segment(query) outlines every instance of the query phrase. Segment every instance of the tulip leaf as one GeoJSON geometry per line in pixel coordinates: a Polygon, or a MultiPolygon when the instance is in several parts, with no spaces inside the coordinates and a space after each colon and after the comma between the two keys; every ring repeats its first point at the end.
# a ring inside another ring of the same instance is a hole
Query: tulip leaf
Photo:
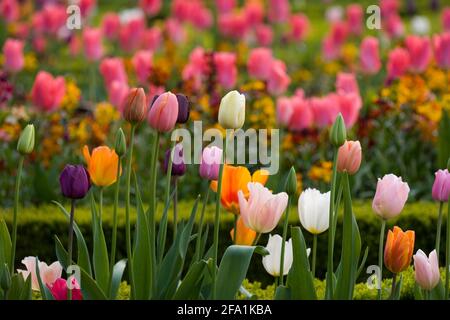
{"type": "MultiPolygon", "coordinates": [[[[90,261],[89,252],[84,238],[81,231],[78,226],[74,220],[73,228],[77,239],[77,249],[78,253],[77,264],[81,267],[86,270],[89,275],[92,275],[91,265],[90,261]]],[[[70,215],[64,207],[57,201],[52,202],[59,207],[61,211],[66,217],[69,221],[70,215]]]]}
{"type": "Polygon", "coordinates": [[[126,267],[126,259],[123,259],[119,261],[114,265],[112,275],[110,289],[110,293],[109,295],[112,300],[116,299],[120,284],[121,283],[123,274],[126,267]]]}
{"type": "Polygon", "coordinates": [[[178,287],[173,299],[178,300],[185,300],[198,299],[201,287],[201,283],[204,273],[205,268],[207,264],[205,260],[201,260],[194,263],[189,270],[186,275],[184,279],[183,279],[178,287]]]}
{"type": "Polygon", "coordinates": [[[309,260],[308,260],[306,244],[300,227],[292,227],[291,230],[293,250],[293,263],[288,275],[287,282],[287,287],[290,289],[291,299],[298,300],[316,300],[317,298],[312,275],[309,264],[309,260]]]}
{"type": "Polygon", "coordinates": [[[1,265],[5,264],[5,263],[9,265],[11,260],[11,245],[12,247],[10,235],[6,224],[4,220],[2,220],[4,219],[0,220],[0,263],[1,265]]]}
{"type": "Polygon", "coordinates": [[[444,286],[441,279],[439,279],[439,281],[435,288],[431,290],[430,297],[430,299],[435,300],[444,300],[445,293],[444,286]]]}
{"type": "Polygon", "coordinates": [[[25,280],[22,274],[18,273],[11,276],[11,284],[9,289],[6,295],[6,300],[31,300],[32,296],[31,285],[31,273],[25,280]]]}
{"type": "Polygon", "coordinates": [[[40,275],[39,262],[38,257],[36,257],[35,260],[35,268],[36,278],[37,278],[41,294],[43,300],[54,300],[53,294],[52,294],[47,286],[43,283],[40,275]]]}
{"type": "Polygon", "coordinates": [[[369,248],[370,247],[366,247],[363,257],[361,260],[361,262],[356,275],[356,278],[357,280],[364,267],[368,256],[369,248]]]}
{"type": "Polygon", "coordinates": [[[174,189],[165,205],[162,218],[161,219],[159,226],[158,234],[157,247],[158,264],[161,263],[163,255],[164,255],[165,247],[165,243],[167,234],[168,214],[170,204],[175,194],[176,189],[174,189]]]}
{"type": "Polygon", "coordinates": [[[30,275],[25,281],[23,285],[22,290],[20,295],[19,300],[31,300],[32,298],[32,285],[31,283],[32,279],[30,275]]]}
{"type": "Polygon", "coordinates": [[[401,291],[403,279],[403,275],[400,275],[400,277],[395,287],[393,292],[391,292],[391,299],[394,300],[400,300],[401,295],[401,291]]]}
{"type": "Polygon", "coordinates": [[[291,300],[291,291],[288,287],[284,286],[278,286],[276,289],[275,293],[274,300],[291,300]]]}

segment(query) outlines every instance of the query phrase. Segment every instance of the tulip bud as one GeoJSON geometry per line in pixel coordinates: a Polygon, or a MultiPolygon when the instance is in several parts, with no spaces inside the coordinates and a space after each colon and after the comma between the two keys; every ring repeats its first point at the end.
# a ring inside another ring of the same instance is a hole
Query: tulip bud
{"type": "Polygon", "coordinates": [[[177,123],[182,124],[187,122],[189,118],[190,110],[189,101],[187,97],[185,95],[181,94],[176,94],[176,96],[178,103],[178,112],[177,123]]]}
{"type": "Polygon", "coordinates": [[[337,164],[337,168],[338,172],[346,172],[351,175],[355,174],[358,171],[361,164],[362,157],[362,153],[361,146],[359,141],[346,141],[343,145],[339,147],[338,151],[337,164]]]}
{"type": "Polygon", "coordinates": [[[385,220],[393,218],[399,215],[403,208],[407,200],[410,189],[407,183],[402,181],[402,178],[391,174],[387,174],[382,179],[378,179],[375,195],[372,203],[372,207],[375,213],[380,217],[385,220]]]}
{"type": "Polygon", "coordinates": [[[389,271],[396,274],[401,272],[405,270],[409,267],[413,253],[415,239],[415,235],[414,231],[408,230],[404,232],[400,227],[394,226],[393,230],[389,230],[388,232],[384,254],[384,259],[385,265],[389,271]]]}
{"type": "Polygon", "coordinates": [[[119,157],[122,157],[126,152],[126,141],[124,133],[121,127],[119,129],[116,135],[115,146],[115,150],[119,157]]]}
{"type": "Polygon", "coordinates": [[[218,178],[220,166],[222,159],[223,150],[215,146],[207,147],[203,150],[202,155],[201,161],[199,169],[200,176],[205,179],[212,180],[217,180],[218,178]]]}
{"type": "Polygon", "coordinates": [[[346,130],[344,120],[341,113],[339,113],[334,122],[331,128],[330,135],[330,140],[331,142],[335,147],[339,147],[344,144],[344,143],[346,139],[346,130]]]}
{"type": "MultiPolygon", "coordinates": [[[[183,155],[183,147],[181,143],[177,143],[179,144],[176,144],[173,151],[172,168],[171,175],[174,176],[183,176],[186,171],[186,167],[183,155]]],[[[167,173],[170,158],[171,154],[171,149],[168,149],[165,154],[165,156],[163,166],[164,172],[167,173]]]]}
{"type": "Polygon", "coordinates": [[[144,120],[147,112],[147,105],[145,91],[141,88],[134,88],[130,90],[127,96],[123,112],[123,116],[125,120],[133,124],[141,122],[144,120]]]}
{"type": "Polygon", "coordinates": [[[62,172],[61,172],[59,180],[60,182],[61,191],[64,197],[72,199],[83,199],[91,187],[89,174],[85,168],[81,165],[66,165],[62,172]]]}
{"type": "Polygon", "coordinates": [[[165,92],[157,97],[152,104],[152,105],[148,114],[148,121],[151,127],[161,133],[171,131],[175,126],[178,116],[178,102],[177,98],[173,93],[169,92],[165,92]]]}
{"type": "Polygon", "coordinates": [[[222,99],[220,103],[218,118],[219,124],[225,129],[238,129],[242,127],[245,121],[245,96],[234,90],[226,94],[222,99]]]}
{"type": "Polygon", "coordinates": [[[31,153],[33,151],[35,142],[35,130],[34,125],[30,124],[25,127],[20,136],[18,141],[17,148],[17,149],[22,155],[31,153]]]}
{"type": "Polygon", "coordinates": [[[297,190],[297,179],[295,170],[293,166],[292,166],[289,172],[286,180],[285,189],[286,193],[291,196],[296,194],[297,190]]]}

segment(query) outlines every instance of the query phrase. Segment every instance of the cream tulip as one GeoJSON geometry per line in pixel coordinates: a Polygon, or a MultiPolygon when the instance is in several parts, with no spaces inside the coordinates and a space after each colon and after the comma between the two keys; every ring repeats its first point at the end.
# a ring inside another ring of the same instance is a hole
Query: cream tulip
{"type": "Polygon", "coordinates": [[[219,109],[218,117],[218,121],[221,126],[225,129],[237,129],[241,128],[244,124],[245,120],[245,96],[235,90],[229,92],[222,98],[219,109]]]}
{"type": "Polygon", "coordinates": [[[303,227],[308,231],[313,234],[319,234],[327,230],[329,226],[329,214],[330,196],[330,192],[324,193],[320,193],[320,191],[316,189],[311,189],[309,188],[302,192],[299,198],[298,205],[298,209],[300,221],[303,227]]]}

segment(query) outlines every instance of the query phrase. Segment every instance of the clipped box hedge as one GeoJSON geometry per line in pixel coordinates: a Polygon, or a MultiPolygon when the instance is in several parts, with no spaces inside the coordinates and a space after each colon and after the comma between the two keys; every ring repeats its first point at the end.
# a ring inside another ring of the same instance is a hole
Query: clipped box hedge
{"type": "MultiPolygon", "coordinates": [[[[21,258],[31,255],[37,255],[41,260],[49,261],[56,260],[53,235],[57,235],[65,244],[67,240],[67,221],[57,207],[52,204],[39,207],[31,207],[20,210],[18,220],[17,266],[19,266],[21,258]]],[[[416,236],[415,252],[419,247],[427,253],[434,248],[437,219],[438,204],[431,202],[416,202],[407,204],[399,217],[388,222],[388,229],[395,224],[404,229],[415,230],[416,236]]],[[[362,240],[362,250],[369,246],[369,253],[366,265],[377,264],[377,257],[380,226],[380,220],[372,211],[370,202],[355,201],[354,210],[358,223],[362,240]]],[[[91,237],[91,215],[89,207],[84,206],[76,209],[75,219],[87,240],[88,246],[92,244],[91,237]]],[[[263,269],[260,256],[254,256],[248,275],[249,280],[261,282],[264,287],[272,283],[272,279],[263,269]]],[[[231,242],[230,235],[234,220],[233,215],[222,211],[220,237],[220,250],[224,250],[231,242]]],[[[317,276],[323,279],[326,269],[327,233],[318,236],[317,261],[317,276]]],[[[119,209],[118,258],[126,257],[125,244],[125,215],[124,208],[119,209]]],[[[103,216],[103,224],[108,245],[110,244],[112,219],[112,206],[107,205],[104,209],[103,216]]],[[[180,219],[187,218],[194,202],[181,201],[178,206],[179,215],[180,219]]],[[[209,204],[206,211],[206,220],[210,225],[209,237],[212,245],[212,226],[214,211],[214,204],[209,204]]],[[[336,238],[335,258],[337,264],[340,254],[341,232],[342,226],[338,226],[336,238]]],[[[12,209],[0,209],[0,218],[4,218],[10,227],[12,219],[12,209]]],[[[299,226],[299,221],[296,207],[292,207],[290,211],[290,224],[299,226]]],[[[445,239],[445,230],[442,234],[440,258],[444,259],[445,239]]],[[[312,237],[304,230],[304,235],[308,245],[312,245],[312,237]]],[[[364,282],[369,275],[363,271],[359,280],[364,282]]],[[[265,245],[267,241],[267,234],[260,239],[260,245],[265,245]]],[[[445,207],[443,228],[446,228],[446,219],[447,207],[445,207]]],[[[273,232],[282,233],[281,225],[273,232]]],[[[172,239],[170,225],[167,239],[172,239]]],[[[133,224],[135,220],[134,211],[131,218],[133,224]]]]}

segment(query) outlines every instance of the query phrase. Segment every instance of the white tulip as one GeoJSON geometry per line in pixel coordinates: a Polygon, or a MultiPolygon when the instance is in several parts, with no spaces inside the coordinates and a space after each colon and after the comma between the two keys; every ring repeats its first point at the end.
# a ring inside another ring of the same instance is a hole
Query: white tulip
{"type": "Polygon", "coordinates": [[[218,121],[221,126],[226,129],[237,129],[241,128],[244,124],[245,120],[245,96],[237,91],[233,90],[228,93],[222,98],[219,109],[218,117],[218,121]]]}
{"type": "MultiPolygon", "coordinates": [[[[273,235],[269,235],[269,239],[266,248],[269,254],[262,258],[262,262],[265,269],[268,273],[275,277],[280,276],[280,263],[281,255],[282,237],[277,234],[273,235]]],[[[290,238],[288,242],[287,240],[285,246],[284,260],[283,275],[286,275],[289,271],[292,265],[293,257],[292,241],[290,238]]]]}
{"type": "Polygon", "coordinates": [[[308,231],[313,234],[319,234],[327,230],[329,226],[329,214],[330,196],[330,192],[322,194],[316,189],[311,189],[309,188],[302,192],[299,198],[298,204],[298,208],[300,221],[303,227],[308,231]]]}

